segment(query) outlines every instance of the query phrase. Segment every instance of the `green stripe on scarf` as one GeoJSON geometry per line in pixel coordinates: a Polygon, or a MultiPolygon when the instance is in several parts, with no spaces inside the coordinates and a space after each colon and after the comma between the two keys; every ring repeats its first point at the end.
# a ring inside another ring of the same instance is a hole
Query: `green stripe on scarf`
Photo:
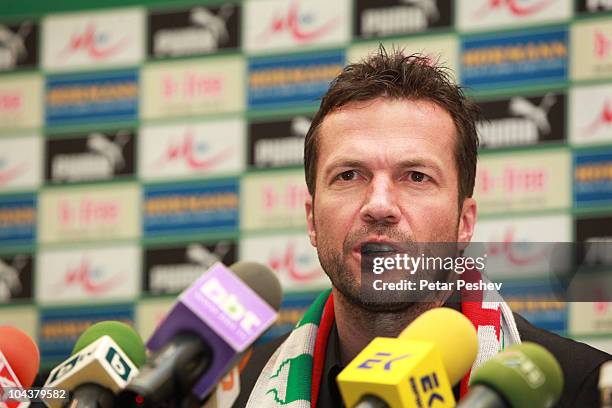
{"type": "Polygon", "coordinates": [[[276,403],[283,404],[300,400],[310,401],[311,385],[311,379],[304,374],[312,371],[313,360],[313,356],[308,354],[303,354],[294,358],[283,361],[277,372],[270,377],[271,380],[277,378],[286,368],[288,371],[288,377],[286,381],[286,385],[285,398],[283,399],[279,396],[283,394],[277,387],[269,389],[266,393],[273,396],[276,403]]]}
{"type": "Polygon", "coordinates": [[[306,324],[311,323],[318,327],[321,320],[324,307],[329,296],[331,292],[331,289],[327,289],[321,293],[313,303],[308,309],[301,320],[296,324],[295,328],[298,328],[306,324]]]}

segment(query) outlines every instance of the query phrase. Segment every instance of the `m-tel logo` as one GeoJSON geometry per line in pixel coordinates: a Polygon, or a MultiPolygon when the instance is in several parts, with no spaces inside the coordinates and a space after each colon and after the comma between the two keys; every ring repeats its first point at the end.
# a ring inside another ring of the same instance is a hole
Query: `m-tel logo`
{"type": "Polygon", "coordinates": [[[612,108],[610,99],[606,98],[603,102],[599,110],[593,113],[593,118],[589,125],[584,129],[584,136],[590,136],[595,134],[603,128],[608,128],[612,123],[612,108]]]}
{"type": "Polygon", "coordinates": [[[498,242],[491,242],[487,243],[487,248],[486,252],[489,256],[496,257],[501,257],[507,260],[510,264],[518,266],[525,266],[535,264],[544,261],[549,254],[548,247],[518,240],[516,236],[516,232],[514,228],[510,227],[503,233],[502,239],[498,242]]]}
{"type": "Polygon", "coordinates": [[[191,169],[196,170],[206,170],[211,168],[222,162],[232,155],[234,148],[228,147],[214,154],[210,144],[202,140],[198,140],[194,128],[187,128],[182,136],[170,141],[167,146],[165,153],[152,164],[153,167],[163,167],[174,162],[181,162],[191,169]]]}
{"type": "Polygon", "coordinates": [[[116,9],[109,11],[103,11],[76,13],[50,14],[43,19],[42,49],[43,55],[43,66],[47,69],[64,69],[69,68],[90,69],[97,69],[114,65],[125,65],[136,64],[141,61],[144,54],[144,32],[145,14],[144,9],[116,9]]]}
{"type": "Polygon", "coordinates": [[[309,43],[323,36],[335,28],[339,18],[321,18],[321,15],[310,11],[305,11],[303,7],[304,0],[292,0],[289,4],[288,8],[274,14],[270,20],[267,29],[259,34],[258,38],[260,42],[264,43],[268,42],[270,38],[279,35],[285,35],[289,36],[295,41],[299,43],[309,43]]]}
{"type": "Polygon", "coordinates": [[[232,321],[239,324],[242,329],[247,332],[254,332],[262,323],[258,317],[252,312],[248,310],[240,301],[237,296],[226,289],[218,279],[212,278],[203,284],[199,290],[205,297],[211,301],[232,321]]]}
{"type": "Polygon", "coordinates": [[[351,5],[348,0],[336,0],[332,2],[324,0],[260,0],[245,2],[245,9],[246,23],[243,37],[246,51],[268,51],[272,49],[291,49],[296,46],[302,46],[346,43],[350,37],[350,27],[351,5]]]}
{"type": "Polygon", "coordinates": [[[293,282],[309,282],[321,277],[321,270],[317,266],[313,266],[312,261],[312,256],[309,254],[300,250],[297,246],[296,242],[291,241],[287,245],[284,251],[280,253],[274,252],[270,254],[268,263],[273,270],[280,273],[285,272],[293,282]]]}
{"type": "Polygon", "coordinates": [[[14,180],[18,178],[24,174],[30,169],[30,164],[24,161],[18,162],[12,162],[8,157],[4,157],[0,156],[0,187],[10,184],[14,180]]]}
{"type": "Polygon", "coordinates": [[[516,26],[528,24],[537,24],[556,21],[565,21],[572,16],[573,1],[569,0],[457,0],[458,25],[462,31],[471,31],[483,29],[498,29],[504,26],[516,26]]]}
{"type": "Polygon", "coordinates": [[[84,29],[73,33],[68,42],[58,56],[62,58],[67,58],[74,54],[83,53],[94,61],[105,60],[119,53],[125,48],[128,43],[128,38],[124,37],[115,38],[113,31],[110,27],[106,29],[101,28],[91,21],[84,29]]]}
{"type": "Polygon", "coordinates": [[[119,273],[113,275],[108,273],[105,269],[86,258],[82,258],[82,260],[77,264],[68,268],[60,281],[57,282],[54,290],[61,293],[65,290],[69,290],[73,288],[79,289],[90,295],[98,295],[106,293],[119,285],[124,280],[123,276],[119,273]]]}
{"type": "Polygon", "coordinates": [[[485,0],[482,5],[473,16],[478,19],[486,17],[487,15],[501,11],[506,11],[517,17],[528,16],[539,13],[551,5],[556,0],[485,0]]]}
{"type": "Polygon", "coordinates": [[[36,187],[40,182],[40,169],[39,167],[42,153],[41,138],[35,134],[30,136],[22,136],[0,139],[0,189],[7,188],[15,188],[36,187]]]}

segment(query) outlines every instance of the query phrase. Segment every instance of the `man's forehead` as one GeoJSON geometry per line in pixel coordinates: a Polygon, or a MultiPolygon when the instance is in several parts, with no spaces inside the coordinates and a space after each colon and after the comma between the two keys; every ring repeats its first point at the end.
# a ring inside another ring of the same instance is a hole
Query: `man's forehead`
{"type": "Polygon", "coordinates": [[[359,151],[359,143],[369,144],[379,152],[386,147],[391,150],[404,148],[417,154],[420,150],[433,150],[453,152],[456,140],[456,128],[449,113],[443,108],[434,103],[427,100],[384,99],[380,98],[375,100],[352,102],[335,110],[326,116],[322,122],[318,132],[319,154],[338,153],[338,150],[353,151],[359,151]]]}

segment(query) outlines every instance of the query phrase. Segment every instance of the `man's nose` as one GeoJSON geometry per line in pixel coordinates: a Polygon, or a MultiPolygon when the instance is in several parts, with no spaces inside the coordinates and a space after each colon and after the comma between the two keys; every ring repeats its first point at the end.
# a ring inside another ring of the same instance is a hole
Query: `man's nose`
{"type": "Polygon", "coordinates": [[[398,194],[391,181],[386,177],[374,177],[368,187],[366,197],[360,212],[361,218],[368,223],[377,223],[382,222],[391,224],[400,222],[401,212],[397,198],[398,194]]]}

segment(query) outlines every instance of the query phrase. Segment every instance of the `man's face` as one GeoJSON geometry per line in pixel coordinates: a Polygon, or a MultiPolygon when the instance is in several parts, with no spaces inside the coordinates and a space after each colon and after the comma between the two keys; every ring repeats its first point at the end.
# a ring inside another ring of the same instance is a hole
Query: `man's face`
{"type": "Polygon", "coordinates": [[[405,243],[410,242],[470,242],[476,217],[476,206],[474,200],[468,197],[458,209],[458,177],[454,152],[457,139],[455,126],[448,112],[434,103],[424,100],[395,100],[379,98],[368,102],[353,102],[326,116],[319,129],[315,196],[306,201],[306,209],[309,235],[312,245],[316,247],[321,264],[335,287],[348,299],[372,310],[394,310],[399,306],[390,304],[366,305],[360,299],[361,245],[367,242],[405,243]]]}

